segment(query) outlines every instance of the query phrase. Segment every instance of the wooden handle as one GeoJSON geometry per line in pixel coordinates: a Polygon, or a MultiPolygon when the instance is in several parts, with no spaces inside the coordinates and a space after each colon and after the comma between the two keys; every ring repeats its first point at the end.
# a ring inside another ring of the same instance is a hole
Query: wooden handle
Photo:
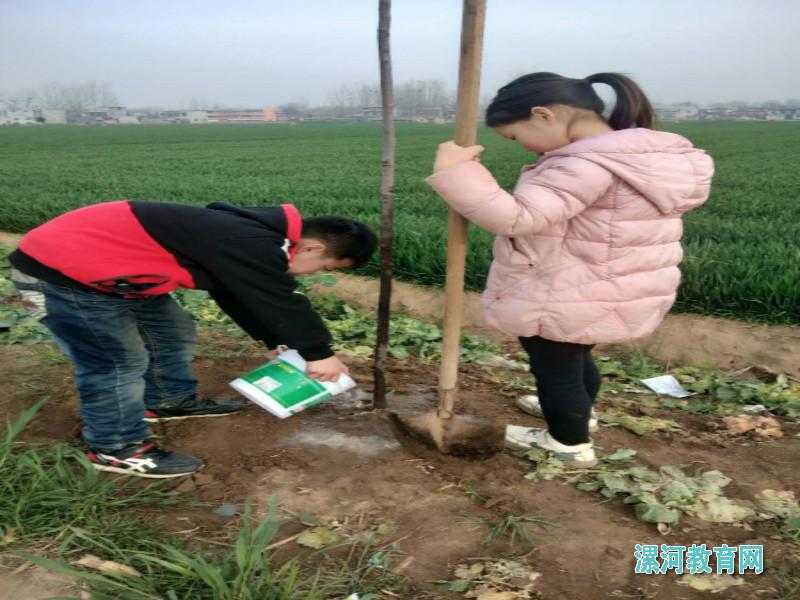
{"type": "MultiPolygon", "coordinates": [[[[461,215],[451,209],[449,214],[442,357],[439,382],[440,392],[440,416],[446,417],[452,415],[456,391],[460,350],[460,337],[463,313],[463,294],[468,222],[461,215]]],[[[463,0],[463,10],[459,74],[454,142],[463,147],[474,145],[476,140],[481,63],[486,5],[486,0],[463,0]]]]}

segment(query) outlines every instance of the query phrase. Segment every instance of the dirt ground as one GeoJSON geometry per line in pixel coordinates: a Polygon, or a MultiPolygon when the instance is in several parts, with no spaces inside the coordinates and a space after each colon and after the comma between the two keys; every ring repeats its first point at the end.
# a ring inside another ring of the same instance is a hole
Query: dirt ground
{"type": "MultiPolygon", "coordinates": [[[[390,523],[395,526],[381,540],[394,549],[392,564],[412,580],[415,590],[408,598],[458,598],[462,594],[437,592],[433,581],[453,579],[453,569],[458,563],[513,557],[542,575],[536,582],[537,597],[548,599],[653,598],[663,599],[702,598],[706,595],[678,584],[675,576],[634,575],[634,544],[765,544],[765,574],[744,576],[747,584],[715,597],[742,599],[779,597],[778,566],[797,568],[797,548],[775,538],[775,526],[755,523],[751,529],[710,523],[685,516],[669,535],[661,535],[654,525],[640,522],[622,501],[584,492],[564,480],[533,481],[523,478],[533,468],[507,451],[485,460],[467,460],[441,455],[397,437],[385,414],[368,410],[371,375],[368,363],[350,362],[361,392],[324,403],[282,422],[251,403],[241,414],[230,417],[176,421],[154,426],[165,447],[198,455],[207,465],[197,477],[173,483],[192,500],[185,508],[157,512],[152,516],[172,531],[189,531],[194,544],[212,546],[224,539],[229,520],[213,515],[211,509],[228,502],[240,506],[248,498],[264,508],[275,493],[286,512],[311,514],[336,521],[354,530],[390,523]],[[483,543],[492,524],[509,515],[534,515],[549,522],[548,527],[531,527],[536,541],[532,550],[501,540],[486,548],[483,543]],[[474,491],[484,498],[480,502],[468,493],[474,491]]],[[[722,436],[718,417],[641,407],[642,414],[666,416],[682,424],[680,431],[637,436],[624,429],[603,427],[593,438],[602,452],[624,447],[637,449],[639,464],[652,467],[684,464],[720,471],[733,478],[726,495],[749,500],[761,489],[791,490],[800,495],[797,467],[800,445],[797,425],[784,423],[785,438],[766,442],[722,436]]],[[[0,359],[7,375],[0,383],[0,415],[11,417],[46,394],[51,398],[26,433],[26,440],[75,442],[80,428],[70,366],[45,347],[0,346],[0,359]]],[[[488,416],[503,424],[542,425],[541,421],[514,410],[511,396],[478,366],[462,368],[460,400],[465,411],[488,416]]],[[[438,367],[396,361],[390,369],[391,405],[399,409],[426,408],[433,400],[438,367]]],[[[264,361],[260,357],[222,358],[199,357],[194,365],[204,393],[213,398],[236,398],[227,381],[264,361]]],[[[309,551],[292,542],[282,545],[278,556],[305,556],[309,551]]],[[[298,533],[304,527],[295,521],[279,533],[279,539],[298,533]]]]}

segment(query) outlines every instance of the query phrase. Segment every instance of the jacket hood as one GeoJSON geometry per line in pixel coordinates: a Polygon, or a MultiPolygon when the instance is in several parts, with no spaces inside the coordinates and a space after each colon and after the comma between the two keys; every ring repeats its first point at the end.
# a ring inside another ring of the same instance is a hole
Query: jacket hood
{"type": "Polygon", "coordinates": [[[216,202],[208,204],[206,208],[216,210],[233,213],[243,217],[257,221],[278,233],[285,235],[287,231],[287,219],[284,210],[280,207],[244,207],[236,206],[221,202],[216,202]]]}
{"type": "Polygon", "coordinates": [[[584,138],[543,156],[543,160],[558,156],[574,156],[589,160],[605,168],[634,188],[664,214],[681,214],[702,204],[708,196],[710,185],[714,170],[713,161],[704,151],[694,148],[690,141],[677,134],[641,128],[635,128],[616,131],[584,138]]]}

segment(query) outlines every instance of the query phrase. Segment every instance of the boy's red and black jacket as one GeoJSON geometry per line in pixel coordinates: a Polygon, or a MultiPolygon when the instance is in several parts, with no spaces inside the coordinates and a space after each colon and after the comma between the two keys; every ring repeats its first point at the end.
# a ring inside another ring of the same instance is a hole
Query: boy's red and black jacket
{"type": "Polygon", "coordinates": [[[207,290],[224,311],[250,335],[272,347],[281,344],[297,349],[306,360],[317,360],[332,356],[330,333],[306,297],[297,291],[297,282],[287,269],[301,235],[302,220],[296,208],[288,204],[277,207],[238,207],[215,202],[204,208],[168,203],[133,201],[115,201],[88,206],[62,215],[29,232],[9,258],[12,265],[22,272],[53,284],[134,298],[167,293],[178,288],[193,288],[207,290]]]}

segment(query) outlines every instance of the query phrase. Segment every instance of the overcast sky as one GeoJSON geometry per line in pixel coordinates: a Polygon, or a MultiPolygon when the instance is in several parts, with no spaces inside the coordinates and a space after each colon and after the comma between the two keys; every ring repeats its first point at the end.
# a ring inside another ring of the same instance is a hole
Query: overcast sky
{"type": "MultiPolygon", "coordinates": [[[[271,106],[299,99],[319,104],[339,82],[378,82],[376,38],[378,0],[81,0],[0,0],[0,93],[38,87],[49,82],[109,81],[123,105],[187,106],[195,99],[232,106],[271,106]]],[[[609,69],[634,75],[655,102],[783,99],[800,97],[800,0],[488,0],[483,73],[483,94],[489,94],[520,73],[547,70],[578,78],[609,69]]],[[[395,82],[411,79],[442,79],[453,89],[456,83],[461,4],[460,0],[394,0],[392,34],[395,82]]]]}

